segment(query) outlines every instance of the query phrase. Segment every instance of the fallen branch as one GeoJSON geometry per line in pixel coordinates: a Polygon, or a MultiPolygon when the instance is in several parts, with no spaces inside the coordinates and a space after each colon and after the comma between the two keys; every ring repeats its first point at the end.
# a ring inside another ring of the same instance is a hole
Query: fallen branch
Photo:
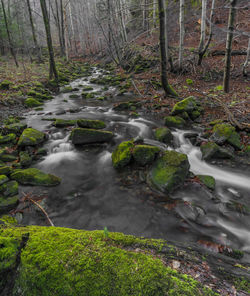
{"type": "Polygon", "coordinates": [[[139,90],[136,85],[133,79],[131,79],[131,81],[135,89],[139,95],[140,97],[144,97],[139,90]]]}
{"type": "MultiPolygon", "coordinates": [[[[209,55],[214,56],[223,56],[225,55],[225,51],[221,50],[212,50],[214,51],[210,51],[209,54],[209,55]]],[[[231,54],[232,56],[243,55],[247,55],[247,52],[246,51],[238,50],[233,50],[231,54]]]]}

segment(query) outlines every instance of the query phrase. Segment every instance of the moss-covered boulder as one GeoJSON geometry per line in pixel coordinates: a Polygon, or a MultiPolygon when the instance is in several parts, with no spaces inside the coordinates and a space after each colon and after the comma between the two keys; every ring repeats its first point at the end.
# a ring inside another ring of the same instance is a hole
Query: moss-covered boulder
{"type": "Polygon", "coordinates": [[[200,182],[204,184],[207,187],[212,190],[216,189],[215,188],[216,183],[214,177],[206,175],[197,175],[198,178],[200,182]]]}
{"type": "Polygon", "coordinates": [[[166,127],[160,127],[155,130],[155,138],[156,140],[164,143],[169,145],[170,144],[171,144],[173,140],[173,136],[170,130],[166,127]]]}
{"type": "Polygon", "coordinates": [[[9,90],[11,85],[13,85],[13,83],[12,82],[8,80],[5,80],[1,82],[0,85],[0,90],[9,90]]]}
{"type": "Polygon", "coordinates": [[[73,91],[74,90],[71,86],[67,86],[63,88],[62,91],[64,93],[68,93],[73,91]]]}
{"type": "Polygon", "coordinates": [[[3,183],[0,187],[0,195],[6,197],[10,197],[14,196],[18,194],[18,183],[15,181],[10,181],[3,183]]]}
{"type": "Polygon", "coordinates": [[[93,89],[93,87],[89,86],[85,86],[81,89],[83,89],[83,91],[92,91],[93,89]]]}
{"type": "Polygon", "coordinates": [[[77,120],[77,125],[82,128],[98,129],[102,129],[106,127],[106,125],[103,121],[99,120],[82,119],[78,119],[80,120],[77,120]]]}
{"type": "Polygon", "coordinates": [[[54,123],[52,124],[56,127],[61,128],[69,126],[73,126],[76,125],[76,120],[70,120],[60,119],[56,119],[54,123]]]}
{"type": "Polygon", "coordinates": [[[120,233],[109,233],[107,238],[102,231],[84,231],[65,228],[32,226],[22,227],[17,227],[9,225],[2,225],[0,231],[0,256],[1,260],[0,271],[0,287],[3,292],[10,284],[13,288],[13,295],[21,294],[26,296],[43,295],[60,296],[64,295],[79,296],[118,296],[141,295],[145,296],[182,295],[190,296],[197,295],[203,295],[212,296],[216,294],[189,276],[182,274],[168,266],[161,256],[155,255],[155,249],[159,249],[163,245],[162,241],[140,239],[132,236],[126,236],[120,233]],[[17,273],[16,268],[19,261],[17,273]]]}
{"type": "Polygon", "coordinates": [[[19,154],[20,162],[21,166],[25,168],[30,166],[32,162],[32,158],[30,157],[29,153],[25,151],[21,151],[19,154]]]}
{"type": "Polygon", "coordinates": [[[197,103],[196,99],[192,96],[189,97],[175,104],[172,110],[172,115],[176,115],[180,114],[184,112],[187,112],[189,114],[196,109],[197,109],[197,103]]]}
{"type": "Polygon", "coordinates": [[[112,161],[114,168],[119,169],[129,164],[132,159],[132,150],[134,146],[133,141],[125,141],[127,142],[123,142],[116,147],[112,154],[112,161]]]}
{"type": "Polygon", "coordinates": [[[10,178],[14,180],[23,185],[43,186],[55,186],[60,184],[61,180],[61,179],[53,175],[44,173],[38,169],[34,168],[28,168],[30,169],[16,170],[10,176],[10,178]]]}
{"type": "Polygon", "coordinates": [[[114,136],[112,132],[108,131],[101,131],[93,129],[81,128],[74,128],[71,133],[71,137],[72,143],[76,145],[85,144],[100,143],[109,142],[113,137],[114,136]]]}
{"type": "Polygon", "coordinates": [[[12,162],[17,160],[17,155],[16,151],[9,151],[8,149],[2,148],[4,149],[0,149],[0,161],[7,162],[12,162]]]}
{"type": "Polygon", "coordinates": [[[42,105],[43,104],[36,99],[31,97],[28,98],[24,101],[26,102],[24,102],[26,106],[30,108],[37,107],[42,105]]]}
{"type": "Polygon", "coordinates": [[[41,144],[45,139],[45,134],[42,132],[32,128],[29,128],[25,129],[20,137],[19,142],[18,140],[18,145],[19,147],[30,146],[35,146],[41,144]]]}
{"type": "Polygon", "coordinates": [[[224,144],[226,142],[231,145],[235,148],[237,149],[241,149],[242,148],[240,136],[235,130],[235,128],[229,124],[216,124],[213,128],[213,133],[211,137],[210,138],[211,140],[220,145],[224,144]]]}
{"type": "Polygon", "coordinates": [[[186,121],[182,118],[178,116],[167,116],[164,118],[165,126],[167,126],[168,128],[172,127],[177,128],[184,128],[186,124],[186,121]]]}
{"type": "Polygon", "coordinates": [[[233,158],[233,155],[229,150],[222,148],[215,143],[213,142],[209,142],[204,144],[200,147],[202,155],[202,159],[206,160],[210,160],[215,158],[224,159],[229,158],[233,158]]]}
{"type": "Polygon", "coordinates": [[[115,106],[112,108],[116,111],[121,111],[130,110],[135,111],[136,109],[141,107],[142,106],[141,102],[135,101],[130,101],[126,102],[123,102],[119,103],[115,106]]]}
{"type": "Polygon", "coordinates": [[[8,166],[4,165],[6,166],[1,166],[0,169],[0,175],[7,175],[7,176],[13,172],[13,168],[9,166],[8,166]]]}
{"type": "Polygon", "coordinates": [[[11,143],[15,144],[16,142],[16,135],[12,133],[4,136],[2,136],[0,134],[0,145],[3,144],[11,143]]]}
{"type": "Polygon", "coordinates": [[[169,193],[184,183],[184,181],[187,176],[189,172],[189,167],[190,167],[187,156],[184,154],[179,153],[175,151],[165,151],[164,155],[156,161],[149,173],[147,180],[150,186],[160,191],[165,193],[169,193]]]}
{"type": "Polygon", "coordinates": [[[5,134],[10,133],[11,133],[15,134],[19,136],[23,131],[23,130],[27,128],[27,124],[25,123],[15,122],[17,123],[8,124],[10,125],[5,125],[3,128],[3,130],[5,134]]]}
{"type": "MultiPolygon", "coordinates": [[[[14,196],[6,197],[0,195],[0,214],[3,214],[8,212],[16,208],[19,202],[19,200],[18,196],[14,196]]],[[[1,284],[2,276],[1,272],[2,262],[2,258],[0,255],[1,260],[0,261],[0,291],[1,289],[1,284]]],[[[0,236],[0,245],[1,243],[1,234],[0,236]]],[[[0,248],[0,254],[1,252],[1,246],[0,248]]]]}
{"type": "Polygon", "coordinates": [[[140,165],[144,165],[149,164],[153,162],[156,156],[160,151],[160,148],[154,146],[146,145],[137,145],[133,150],[133,157],[136,162],[140,165]]]}
{"type": "Polygon", "coordinates": [[[9,178],[5,175],[0,175],[0,186],[5,183],[9,181],[9,178]]]}

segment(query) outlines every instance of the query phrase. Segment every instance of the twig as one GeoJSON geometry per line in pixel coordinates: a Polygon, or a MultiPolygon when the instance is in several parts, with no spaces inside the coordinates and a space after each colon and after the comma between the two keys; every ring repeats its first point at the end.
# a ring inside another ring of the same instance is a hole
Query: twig
{"type": "Polygon", "coordinates": [[[133,79],[131,79],[131,81],[134,87],[140,96],[140,97],[144,97],[139,90],[136,85],[133,79]]]}

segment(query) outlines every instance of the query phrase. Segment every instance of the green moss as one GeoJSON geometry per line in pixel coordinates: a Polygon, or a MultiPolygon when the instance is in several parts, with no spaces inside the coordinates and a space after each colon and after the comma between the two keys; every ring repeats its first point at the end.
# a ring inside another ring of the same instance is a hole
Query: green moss
{"type": "Polygon", "coordinates": [[[122,142],[122,143],[118,145],[112,154],[112,160],[113,166],[117,169],[121,168],[129,164],[132,158],[132,150],[134,146],[133,141],[125,141],[127,142],[122,142]]]}
{"type": "Polygon", "coordinates": [[[26,167],[30,166],[32,162],[32,158],[30,157],[29,153],[25,151],[22,151],[19,153],[20,163],[22,167],[26,167]]]}
{"type": "Polygon", "coordinates": [[[76,94],[73,94],[69,96],[69,98],[74,99],[81,97],[80,96],[76,94]]]}
{"type": "Polygon", "coordinates": [[[6,182],[0,186],[0,194],[4,196],[5,197],[10,197],[14,196],[18,194],[18,183],[15,181],[9,181],[7,182],[6,182]]]}
{"type": "Polygon", "coordinates": [[[5,175],[0,175],[0,186],[5,183],[9,181],[8,177],[5,175]]]}
{"type": "Polygon", "coordinates": [[[103,121],[97,120],[82,119],[78,119],[80,120],[77,120],[77,123],[79,127],[84,128],[98,129],[102,129],[106,127],[106,125],[103,121]]]}
{"type": "Polygon", "coordinates": [[[66,86],[68,87],[64,87],[62,90],[63,93],[68,93],[73,91],[73,88],[70,86],[66,86]]]}
{"type": "Polygon", "coordinates": [[[45,135],[44,133],[32,128],[29,128],[25,129],[20,137],[20,138],[18,142],[18,146],[22,147],[25,146],[35,146],[42,143],[45,139],[45,135]]]}
{"type": "Polygon", "coordinates": [[[0,175],[8,175],[12,173],[13,172],[13,168],[9,166],[4,166],[0,167],[0,175]]]}
{"type": "Polygon", "coordinates": [[[16,170],[10,175],[11,179],[15,180],[19,183],[23,185],[46,186],[55,186],[60,184],[61,180],[61,179],[55,176],[50,174],[46,174],[43,172],[35,168],[30,168],[28,169],[20,170],[16,170]]]}
{"type": "Polygon", "coordinates": [[[186,113],[190,114],[195,110],[197,109],[197,103],[195,98],[191,96],[177,103],[173,108],[171,113],[174,115],[181,114],[179,113],[188,112],[186,113]]]}
{"type": "Polygon", "coordinates": [[[25,128],[27,128],[27,124],[23,123],[12,123],[14,124],[4,125],[3,130],[6,133],[13,133],[17,135],[20,135],[25,128]]]}
{"type": "Polygon", "coordinates": [[[83,89],[83,91],[89,91],[93,90],[93,87],[88,86],[84,86],[83,89]]]}
{"type": "Polygon", "coordinates": [[[157,128],[155,131],[155,136],[156,140],[157,140],[164,143],[169,144],[171,144],[173,140],[173,136],[170,130],[166,127],[160,127],[162,128],[157,128]]]}
{"type": "Polygon", "coordinates": [[[227,142],[234,147],[238,149],[240,149],[242,148],[240,136],[235,130],[235,128],[229,124],[216,124],[213,128],[213,133],[211,137],[211,139],[217,143],[218,144],[222,144],[226,142],[227,142]]]}
{"type": "Polygon", "coordinates": [[[9,90],[11,85],[13,85],[13,83],[12,82],[8,80],[5,80],[1,82],[0,85],[0,90],[9,90]]]}
{"type": "MultiPolygon", "coordinates": [[[[2,227],[1,240],[3,247],[0,252],[4,264],[2,269],[6,270],[6,264],[10,268],[14,267],[17,250],[23,235],[29,232],[29,237],[26,247],[22,250],[21,261],[18,274],[15,279],[14,292],[21,291],[25,296],[48,295],[59,296],[63,295],[72,296],[88,295],[93,296],[116,296],[141,295],[145,296],[180,295],[192,296],[197,295],[216,295],[212,291],[204,287],[189,276],[181,274],[167,266],[159,259],[147,254],[125,250],[123,242],[127,240],[126,236],[118,233],[109,233],[109,239],[105,239],[102,231],[80,231],[63,228],[47,227],[2,227]]],[[[131,241],[144,241],[131,237],[127,237],[131,241]]]]}
{"type": "Polygon", "coordinates": [[[200,147],[202,154],[202,158],[205,160],[209,160],[213,158],[231,158],[234,156],[227,150],[222,148],[215,143],[213,142],[209,142],[204,144],[200,147]]]}
{"type": "Polygon", "coordinates": [[[15,144],[16,142],[16,135],[12,133],[5,136],[1,136],[0,134],[0,144],[11,143],[15,144]]]}
{"type": "MultiPolygon", "coordinates": [[[[19,200],[18,196],[2,197],[0,195],[0,214],[8,213],[10,211],[14,209],[15,209],[18,204],[19,200]]],[[[1,263],[1,257],[0,259],[0,265],[1,263]]],[[[1,282],[1,278],[0,276],[0,280],[1,282]]],[[[0,236],[1,238],[1,234],[0,236]]],[[[1,250],[1,246],[0,248],[1,250]]]]}
{"type": "Polygon", "coordinates": [[[24,103],[25,103],[26,106],[30,108],[35,107],[41,106],[42,104],[42,103],[35,99],[31,97],[30,97],[26,99],[24,103]]]}
{"type": "Polygon", "coordinates": [[[186,79],[186,83],[191,86],[192,84],[193,86],[193,80],[191,79],[186,79]]]}
{"type": "Polygon", "coordinates": [[[186,123],[186,121],[182,118],[178,116],[167,116],[164,118],[165,124],[165,126],[170,127],[181,128],[185,127],[186,123]]]}
{"type": "Polygon", "coordinates": [[[0,152],[0,160],[4,162],[9,162],[16,161],[17,159],[17,158],[14,152],[12,153],[14,154],[9,153],[7,149],[1,149],[0,152]]]}
{"type": "Polygon", "coordinates": [[[101,131],[93,129],[81,128],[76,128],[72,130],[71,135],[71,139],[73,144],[78,145],[84,144],[99,143],[109,142],[113,137],[113,133],[109,131],[101,131]]]}
{"type": "Polygon", "coordinates": [[[197,176],[202,183],[210,189],[214,190],[215,188],[215,180],[212,176],[204,175],[197,175],[197,176]]]}
{"type": "Polygon", "coordinates": [[[144,165],[152,163],[154,161],[156,154],[160,152],[160,148],[152,146],[146,145],[137,145],[133,150],[133,157],[136,162],[141,165],[144,165]]]}
{"type": "Polygon", "coordinates": [[[54,123],[52,124],[55,126],[59,128],[67,127],[68,126],[72,126],[76,125],[77,120],[70,120],[60,119],[56,119],[54,123]]]}

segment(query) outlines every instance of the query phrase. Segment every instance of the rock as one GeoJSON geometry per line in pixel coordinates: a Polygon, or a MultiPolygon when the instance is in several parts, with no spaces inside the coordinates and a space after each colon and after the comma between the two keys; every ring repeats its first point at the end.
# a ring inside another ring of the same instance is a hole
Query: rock
{"type": "Polygon", "coordinates": [[[113,107],[113,108],[115,111],[119,111],[130,110],[135,111],[136,109],[141,107],[141,102],[133,101],[130,101],[126,102],[122,102],[113,107]]]}
{"type": "Polygon", "coordinates": [[[168,144],[168,145],[172,143],[173,139],[173,136],[170,130],[166,127],[160,127],[155,130],[155,136],[156,140],[157,140],[164,143],[168,144]]]}
{"type": "Polygon", "coordinates": [[[215,188],[215,183],[216,185],[214,177],[206,175],[197,175],[198,178],[204,185],[210,189],[214,190],[215,188]]]}
{"type": "Polygon", "coordinates": [[[32,162],[32,158],[30,157],[29,153],[25,151],[21,151],[19,154],[20,162],[21,166],[25,168],[25,167],[29,167],[30,166],[32,162]]]}
{"type": "Polygon", "coordinates": [[[80,95],[74,94],[70,95],[69,94],[69,98],[74,99],[76,99],[80,97],[80,95]]]}
{"type": "Polygon", "coordinates": [[[14,123],[9,125],[5,125],[3,128],[4,132],[7,133],[13,133],[19,136],[23,131],[23,130],[27,128],[27,124],[23,123],[21,123],[17,122],[19,123],[14,123]]]}
{"type": "Polygon", "coordinates": [[[5,175],[0,175],[0,185],[1,185],[9,181],[8,177],[5,175]]]}
{"type": "Polygon", "coordinates": [[[228,158],[233,158],[233,154],[229,151],[225,149],[222,148],[215,143],[211,142],[207,142],[209,143],[204,144],[200,147],[202,154],[202,159],[206,160],[210,160],[214,158],[223,158],[221,159],[228,158]]]}
{"type": "Polygon", "coordinates": [[[34,168],[28,168],[30,169],[17,170],[12,173],[10,177],[12,179],[23,185],[43,186],[55,186],[60,184],[61,180],[61,179],[53,175],[44,173],[38,169],[34,168]]]}
{"type": "Polygon", "coordinates": [[[181,101],[174,105],[174,106],[171,113],[172,115],[176,115],[180,114],[184,112],[188,112],[186,113],[190,114],[195,110],[198,108],[196,100],[193,96],[191,96],[181,101]]]}
{"type": "Polygon", "coordinates": [[[11,81],[5,80],[1,82],[0,85],[0,89],[3,90],[9,90],[11,85],[13,85],[13,83],[11,81]]]}
{"type": "Polygon", "coordinates": [[[37,107],[42,105],[42,103],[35,99],[31,97],[30,97],[26,99],[24,103],[27,107],[31,108],[33,107],[37,107]]]}
{"type": "Polygon", "coordinates": [[[13,168],[9,166],[4,166],[0,167],[0,175],[7,175],[7,176],[13,172],[13,168]]]}
{"type": "Polygon", "coordinates": [[[185,127],[186,123],[186,121],[182,118],[178,116],[167,116],[164,118],[165,124],[165,126],[170,127],[178,128],[182,128],[185,127]]]}
{"type": "Polygon", "coordinates": [[[32,128],[29,128],[25,129],[20,137],[19,142],[18,140],[18,145],[19,147],[30,146],[35,146],[44,142],[45,138],[45,134],[42,132],[32,128]]]}
{"type": "Polygon", "coordinates": [[[14,196],[18,194],[18,183],[15,181],[9,181],[5,183],[0,186],[0,195],[4,196],[5,197],[10,197],[14,196]]]}
{"type": "Polygon", "coordinates": [[[54,123],[52,124],[56,127],[61,128],[69,126],[74,126],[76,124],[76,120],[70,120],[60,119],[56,119],[54,123]]]}
{"type": "Polygon", "coordinates": [[[4,162],[9,162],[16,161],[17,159],[17,155],[16,151],[10,152],[9,153],[8,149],[3,148],[5,149],[0,149],[0,160],[4,162]]]}
{"type": "Polygon", "coordinates": [[[110,141],[113,137],[113,133],[108,131],[101,131],[92,129],[80,128],[74,128],[71,133],[71,137],[72,143],[78,145],[78,144],[82,144],[101,143],[110,141]]]}
{"type": "Polygon", "coordinates": [[[83,128],[98,129],[102,129],[106,127],[106,125],[103,121],[97,120],[82,119],[78,119],[80,120],[77,120],[77,123],[79,127],[83,128]]]}
{"type": "Polygon", "coordinates": [[[138,164],[143,165],[149,164],[153,162],[155,158],[156,154],[160,152],[160,148],[154,146],[144,145],[138,145],[133,149],[133,153],[132,153],[135,160],[138,164]]]}
{"type": "Polygon", "coordinates": [[[0,195],[0,214],[3,214],[8,212],[14,209],[15,209],[18,204],[19,201],[18,196],[6,197],[8,198],[4,197],[1,197],[0,195]]]}
{"type": "Polygon", "coordinates": [[[70,86],[66,86],[68,87],[64,87],[62,90],[62,93],[68,93],[73,91],[73,88],[70,86]]]}
{"type": "Polygon", "coordinates": [[[162,192],[167,193],[171,193],[175,189],[184,183],[184,181],[187,176],[189,172],[189,167],[190,167],[187,156],[184,154],[179,153],[175,151],[165,151],[164,155],[156,161],[156,162],[153,166],[148,175],[147,181],[152,187],[157,189],[162,192]]]}
{"type": "Polygon", "coordinates": [[[229,124],[216,124],[213,128],[213,133],[211,137],[210,136],[210,140],[220,145],[224,144],[226,142],[231,145],[235,148],[240,150],[242,148],[240,136],[235,130],[235,128],[229,124]]]}
{"type": "Polygon", "coordinates": [[[118,169],[124,167],[129,164],[132,158],[132,150],[134,146],[133,141],[125,141],[127,142],[123,142],[116,147],[112,154],[112,161],[114,168],[118,169]]]}
{"type": "Polygon", "coordinates": [[[16,135],[12,133],[5,136],[1,136],[0,134],[0,144],[12,143],[15,144],[16,142],[16,135]]]}
{"type": "Polygon", "coordinates": [[[92,91],[93,89],[93,87],[89,86],[84,86],[83,89],[83,91],[92,91]]]}

